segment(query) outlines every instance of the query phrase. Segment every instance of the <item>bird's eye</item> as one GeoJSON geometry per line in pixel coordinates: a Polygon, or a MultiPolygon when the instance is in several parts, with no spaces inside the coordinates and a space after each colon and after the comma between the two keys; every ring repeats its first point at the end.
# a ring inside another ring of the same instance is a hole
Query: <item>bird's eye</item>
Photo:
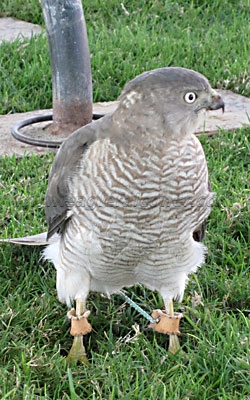
{"type": "Polygon", "coordinates": [[[184,99],[187,103],[191,104],[192,103],[196,100],[197,96],[196,93],[192,92],[187,92],[184,97],[184,99]]]}

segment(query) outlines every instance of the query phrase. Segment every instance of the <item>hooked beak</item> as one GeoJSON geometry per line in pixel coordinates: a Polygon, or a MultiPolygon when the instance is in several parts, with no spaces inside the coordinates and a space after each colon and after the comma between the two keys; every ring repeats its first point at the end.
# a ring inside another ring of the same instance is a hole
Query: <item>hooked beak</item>
{"type": "Polygon", "coordinates": [[[220,94],[219,94],[215,91],[213,91],[212,98],[212,103],[211,101],[209,108],[208,106],[208,110],[217,110],[221,108],[224,114],[225,106],[224,102],[223,100],[220,94]]]}

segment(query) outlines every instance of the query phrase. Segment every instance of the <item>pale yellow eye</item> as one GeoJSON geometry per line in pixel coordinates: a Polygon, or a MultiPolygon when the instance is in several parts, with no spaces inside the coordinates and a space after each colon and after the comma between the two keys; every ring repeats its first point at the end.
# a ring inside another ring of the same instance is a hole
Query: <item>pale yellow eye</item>
{"type": "Polygon", "coordinates": [[[191,104],[192,103],[196,100],[197,96],[196,93],[192,92],[187,92],[184,97],[184,99],[187,103],[191,104]]]}

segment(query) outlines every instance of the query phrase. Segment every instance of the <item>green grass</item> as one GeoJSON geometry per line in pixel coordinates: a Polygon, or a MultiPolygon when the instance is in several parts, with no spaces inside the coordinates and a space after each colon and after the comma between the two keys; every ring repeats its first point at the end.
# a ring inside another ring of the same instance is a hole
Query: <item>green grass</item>
{"type": "MultiPolygon", "coordinates": [[[[93,332],[85,339],[91,366],[68,367],[64,359],[71,345],[65,305],[58,303],[55,286],[55,271],[51,265],[40,260],[40,249],[3,244],[0,248],[0,399],[50,400],[101,399],[239,400],[249,400],[250,344],[250,283],[249,182],[250,130],[247,128],[231,132],[223,131],[213,137],[200,137],[207,157],[212,187],[217,196],[207,227],[206,244],[209,249],[205,265],[190,279],[183,302],[178,308],[185,314],[181,326],[181,352],[174,356],[167,353],[168,337],[147,330],[147,322],[117,296],[112,296],[111,300],[98,294],[90,294],[88,305],[93,332]],[[201,298],[201,303],[195,305],[196,292],[201,298]]],[[[110,100],[116,98],[125,82],[143,70],[166,65],[178,65],[196,69],[205,74],[215,87],[230,88],[249,97],[249,1],[179,1],[123,2],[130,14],[126,16],[118,1],[84,1],[92,59],[95,100],[110,100]]],[[[48,173],[54,156],[50,154],[42,157],[35,156],[20,158],[0,158],[0,235],[6,237],[38,233],[46,229],[43,205],[48,173]]],[[[0,49],[0,114],[51,107],[50,69],[46,37],[39,37],[25,42],[3,43],[0,49]]],[[[43,23],[38,1],[2,0],[0,15],[20,17],[34,23],[43,23]]],[[[160,296],[140,287],[128,291],[146,311],[162,307],[160,296]]]]}
{"type": "MultiPolygon", "coordinates": [[[[118,0],[110,0],[106,6],[100,0],[84,1],[84,9],[86,18],[91,55],[94,101],[104,101],[116,99],[126,81],[146,70],[168,65],[188,67],[205,74],[213,86],[231,89],[246,95],[250,95],[249,61],[250,47],[249,32],[250,6],[249,0],[233,1],[212,1],[209,6],[206,1],[178,1],[165,0],[124,2],[125,6],[130,14],[126,15],[118,0]]],[[[6,43],[0,46],[0,93],[4,94],[0,97],[0,114],[52,107],[51,78],[47,40],[45,35],[22,43],[18,41],[13,44],[6,43]]],[[[2,0],[0,15],[22,17],[29,21],[43,23],[41,9],[38,0],[26,0],[23,8],[21,1],[2,0]],[[34,17],[30,14],[34,9],[34,17]]]]}

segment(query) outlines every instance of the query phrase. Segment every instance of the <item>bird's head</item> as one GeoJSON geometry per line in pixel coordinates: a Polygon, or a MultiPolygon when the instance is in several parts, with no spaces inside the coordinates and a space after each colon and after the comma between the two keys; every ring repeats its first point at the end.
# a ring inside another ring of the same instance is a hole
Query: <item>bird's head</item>
{"type": "Polygon", "coordinates": [[[120,103],[117,111],[122,114],[124,122],[136,123],[137,126],[143,126],[143,131],[154,130],[161,130],[165,132],[169,135],[181,135],[194,133],[200,121],[200,119],[206,110],[216,110],[221,108],[224,112],[224,103],[222,98],[216,91],[212,89],[207,79],[199,73],[188,69],[176,67],[166,67],[143,73],[132,80],[126,85],[119,99],[120,103]]]}

